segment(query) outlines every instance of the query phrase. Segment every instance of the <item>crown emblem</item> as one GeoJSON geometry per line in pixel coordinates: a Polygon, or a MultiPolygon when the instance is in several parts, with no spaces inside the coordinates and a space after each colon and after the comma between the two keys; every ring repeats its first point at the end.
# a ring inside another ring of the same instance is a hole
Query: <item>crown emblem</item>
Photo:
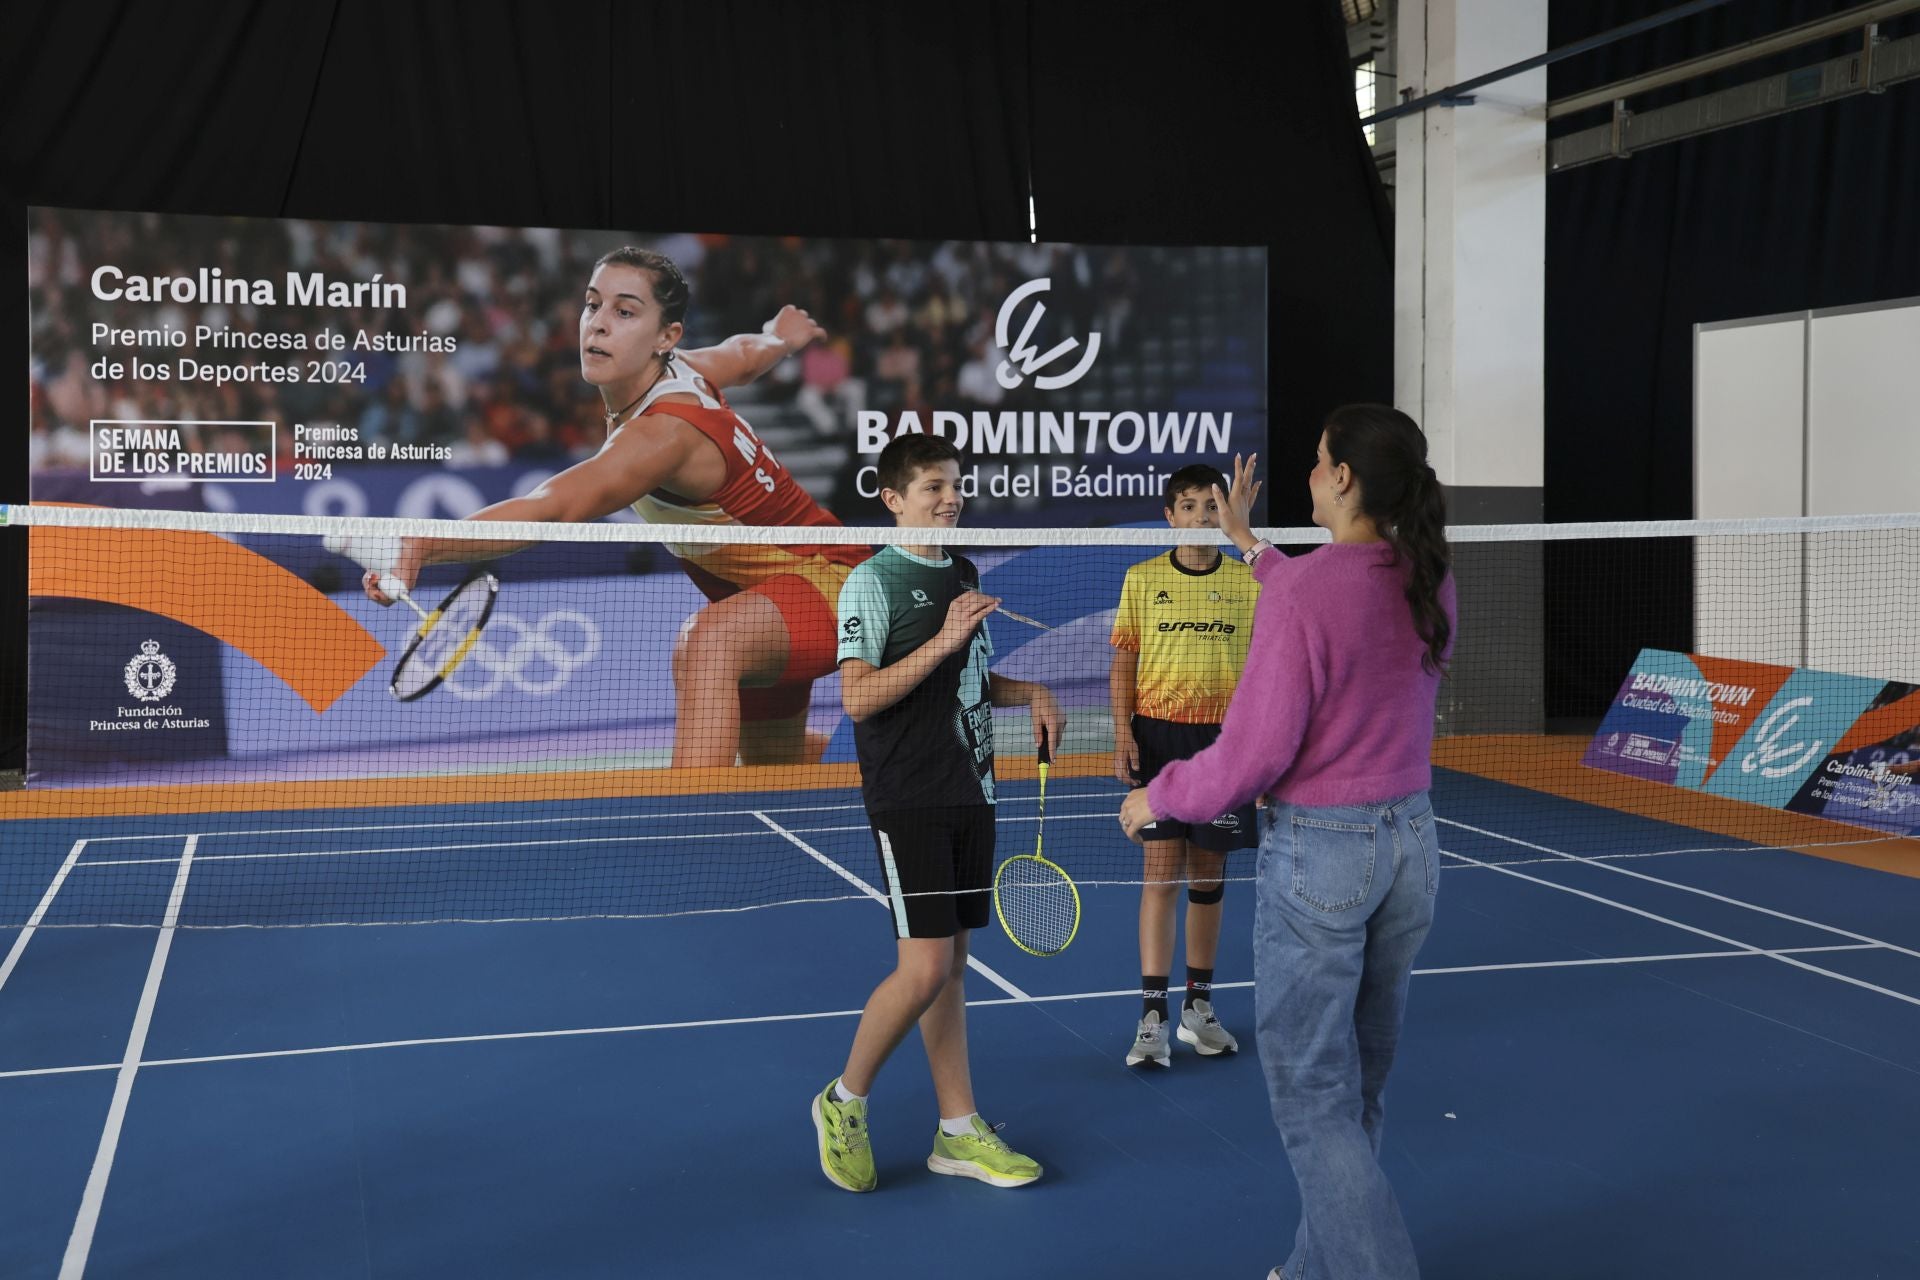
{"type": "Polygon", "coordinates": [[[132,696],[145,702],[154,702],[166,698],[173,690],[177,676],[176,664],[161,651],[157,640],[149,639],[140,644],[140,653],[125,665],[123,672],[124,685],[132,696]]]}

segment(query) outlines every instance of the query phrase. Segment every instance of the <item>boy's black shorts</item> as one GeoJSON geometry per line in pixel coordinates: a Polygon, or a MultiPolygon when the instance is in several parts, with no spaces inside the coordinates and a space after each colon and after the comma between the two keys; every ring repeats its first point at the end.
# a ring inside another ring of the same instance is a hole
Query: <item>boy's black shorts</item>
{"type": "Polygon", "coordinates": [[[880,857],[883,889],[891,907],[896,935],[902,938],[942,938],[955,936],[958,930],[985,928],[991,919],[991,892],[995,847],[995,809],[987,804],[901,810],[868,814],[880,857]]]}

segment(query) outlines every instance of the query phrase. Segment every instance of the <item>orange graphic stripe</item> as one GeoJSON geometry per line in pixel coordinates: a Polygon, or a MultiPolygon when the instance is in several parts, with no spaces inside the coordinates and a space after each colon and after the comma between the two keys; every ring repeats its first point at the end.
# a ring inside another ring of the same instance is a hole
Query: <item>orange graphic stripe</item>
{"type": "Polygon", "coordinates": [[[1737,717],[1731,722],[1714,721],[1711,731],[1710,761],[1704,777],[1711,777],[1728,757],[1743,735],[1794,673],[1794,668],[1700,655],[1688,655],[1704,678],[1715,683],[1750,686],[1754,691],[1750,701],[1742,707],[1733,708],[1737,717]]]}
{"type": "Polygon", "coordinates": [[[40,527],[30,530],[29,594],[33,596],[78,598],[116,604],[168,617],[204,632],[252,657],[298,693],[317,712],[324,712],[383,658],[386,650],[364,627],[312,586],[263,556],[213,534],[181,531],[40,527]]]}
{"type": "Polygon", "coordinates": [[[1920,689],[1862,715],[1847,733],[1831,750],[1831,755],[1844,755],[1864,747],[1873,746],[1920,726],[1920,689]]]}

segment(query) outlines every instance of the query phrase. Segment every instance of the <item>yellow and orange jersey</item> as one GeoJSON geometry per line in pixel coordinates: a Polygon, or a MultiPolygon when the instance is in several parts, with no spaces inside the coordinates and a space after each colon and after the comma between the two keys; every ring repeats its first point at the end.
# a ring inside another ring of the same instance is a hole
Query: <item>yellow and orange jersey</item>
{"type": "Polygon", "coordinates": [[[1245,665],[1259,587],[1246,566],[1234,555],[1222,555],[1211,570],[1197,571],[1181,566],[1170,551],[1130,567],[1126,575],[1110,641],[1113,647],[1138,653],[1135,714],[1180,723],[1220,723],[1245,665]]]}

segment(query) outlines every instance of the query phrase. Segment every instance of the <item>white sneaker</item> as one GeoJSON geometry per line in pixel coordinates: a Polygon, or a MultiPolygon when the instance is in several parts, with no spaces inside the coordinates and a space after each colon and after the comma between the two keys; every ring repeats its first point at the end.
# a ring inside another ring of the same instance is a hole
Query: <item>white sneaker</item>
{"type": "Polygon", "coordinates": [[[1136,1038],[1125,1060],[1129,1067],[1149,1063],[1160,1068],[1170,1067],[1171,1054],[1164,1023],[1158,1011],[1150,1011],[1141,1018],[1138,1024],[1136,1038]]]}
{"type": "Polygon", "coordinates": [[[1210,1001],[1197,999],[1191,1005],[1183,1008],[1177,1034],[1180,1040],[1193,1046],[1201,1055],[1208,1056],[1238,1051],[1237,1039],[1223,1027],[1214,1014],[1210,1001]]]}

